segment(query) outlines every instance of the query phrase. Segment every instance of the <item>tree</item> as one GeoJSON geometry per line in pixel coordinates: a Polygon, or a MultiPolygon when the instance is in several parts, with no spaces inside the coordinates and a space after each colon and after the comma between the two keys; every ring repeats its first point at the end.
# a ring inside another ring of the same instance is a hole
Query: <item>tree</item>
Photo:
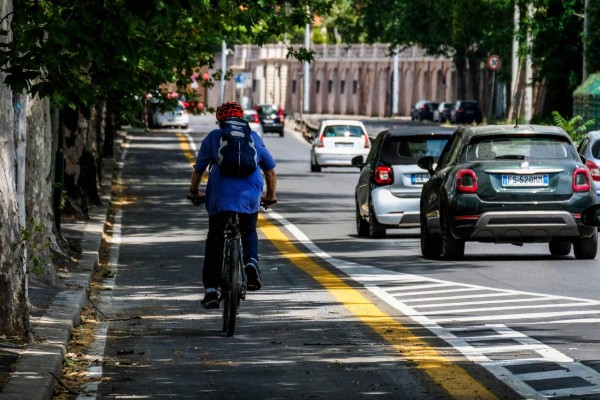
{"type": "MultiPolygon", "coordinates": [[[[326,14],[330,6],[326,0],[303,0],[289,3],[273,0],[254,2],[237,1],[139,0],[73,1],[0,0],[2,23],[0,30],[0,71],[4,84],[0,87],[6,119],[0,137],[2,156],[0,163],[3,171],[7,171],[0,182],[0,289],[0,335],[5,334],[26,337],[28,329],[25,303],[24,248],[20,233],[23,224],[15,217],[26,208],[17,201],[16,173],[14,169],[16,154],[25,149],[14,142],[16,99],[23,94],[47,100],[60,116],[53,140],[65,154],[64,188],[69,199],[70,208],[81,217],[86,217],[87,207],[99,201],[98,191],[103,151],[110,148],[112,129],[123,119],[132,120],[146,94],[152,92],[159,97],[161,84],[172,82],[185,89],[192,71],[201,66],[213,66],[213,54],[222,40],[232,43],[246,40],[261,44],[309,21],[308,9],[317,14],[326,14]]],[[[290,46],[288,56],[311,60],[312,53],[301,48],[290,46]]],[[[25,181],[46,179],[46,176],[26,176],[25,181]]],[[[47,202],[52,196],[46,192],[40,199],[47,202]]],[[[51,190],[39,183],[36,187],[51,190]]]]}

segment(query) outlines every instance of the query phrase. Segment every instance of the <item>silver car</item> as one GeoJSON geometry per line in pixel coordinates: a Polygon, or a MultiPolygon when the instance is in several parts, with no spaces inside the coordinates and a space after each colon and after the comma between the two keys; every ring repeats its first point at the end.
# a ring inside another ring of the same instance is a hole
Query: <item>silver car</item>
{"type": "Polygon", "coordinates": [[[435,126],[417,126],[384,131],[378,134],[365,161],[361,156],[353,158],[353,164],[362,168],[355,191],[356,209],[356,225],[358,235],[374,238],[385,237],[387,228],[416,228],[420,226],[420,197],[423,184],[430,178],[429,173],[417,166],[418,159],[426,155],[432,156],[437,160],[454,129],[435,126]]]}
{"type": "Polygon", "coordinates": [[[263,128],[261,123],[259,119],[258,113],[254,110],[246,109],[248,110],[244,110],[244,118],[248,123],[251,129],[254,131],[261,137],[263,136],[263,128]]]}
{"type": "Polygon", "coordinates": [[[358,120],[323,120],[321,124],[311,149],[311,172],[321,172],[322,167],[352,167],[352,159],[356,156],[366,156],[370,148],[370,141],[364,124],[358,120]]]}
{"type": "Polygon", "coordinates": [[[580,144],[577,152],[586,159],[586,167],[590,170],[592,178],[594,182],[596,192],[599,197],[600,195],[600,131],[591,131],[586,135],[580,144]]]}

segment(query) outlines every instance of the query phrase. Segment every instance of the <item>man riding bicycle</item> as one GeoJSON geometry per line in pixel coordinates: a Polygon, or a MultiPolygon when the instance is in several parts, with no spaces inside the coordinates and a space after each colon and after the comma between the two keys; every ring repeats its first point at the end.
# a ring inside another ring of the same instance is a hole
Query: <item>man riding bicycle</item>
{"type": "Polygon", "coordinates": [[[261,289],[260,270],[258,264],[258,237],[256,229],[259,209],[261,204],[266,208],[276,202],[275,190],[276,186],[275,161],[267,149],[261,137],[249,127],[248,123],[243,118],[244,114],[241,106],[234,102],[225,102],[217,108],[216,115],[219,128],[212,131],[203,139],[193,169],[190,186],[190,198],[196,206],[199,200],[204,199],[209,218],[209,227],[205,247],[205,254],[202,279],[205,290],[205,296],[201,303],[205,308],[219,308],[219,287],[223,255],[224,231],[230,212],[237,212],[242,233],[243,256],[248,290],[257,290],[261,289]],[[257,166],[248,176],[238,176],[227,173],[221,163],[223,158],[224,136],[229,135],[249,135],[249,141],[255,150],[255,161],[257,166]],[[199,190],[202,175],[209,167],[209,175],[205,193],[199,190]],[[264,183],[266,180],[266,194],[262,196],[264,183]]]}

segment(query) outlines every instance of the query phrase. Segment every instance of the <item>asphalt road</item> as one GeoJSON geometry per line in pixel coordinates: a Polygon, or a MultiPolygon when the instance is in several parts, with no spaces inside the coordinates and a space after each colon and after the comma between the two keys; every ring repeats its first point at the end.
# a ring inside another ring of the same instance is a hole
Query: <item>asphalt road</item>
{"type": "MultiPolygon", "coordinates": [[[[398,399],[600,397],[600,295],[596,287],[600,277],[600,261],[577,261],[572,255],[559,259],[550,258],[547,245],[511,246],[467,243],[465,260],[458,262],[431,262],[420,257],[418,230],[390,230],[387,239],[373,240],[356,237],[353,192],[358,176],[357,169],[331,168],[319,173],[310,173],[309,144],[291,129],[284,138],[266,134],[265,141],[278,163],[278,205],[261,218],[260,246],[263,290],[249,294],[241,308],[235,337],[227,338],[221,331],[221,312],[201,310],[201,264],[207,225],[207,213],[186,203],[185,196],[191,174],[189,141],[198,146],[202,137],[215,126],[213,118],[193,117],[189,132],[173,130],[131,131],[120,180],[123,187],[113,233],[112,261],[116,275],[106,281],[100,307],[109,311],[109,320],[98,325],[97,341],[90,351],[98,361],[92,371],[95,377],[87,388],[89,398],[332,399],[378,398],[398,399]]],[[[368,121],[369,132],[393,124],[412,124],[408,121],[368,121]]]]}

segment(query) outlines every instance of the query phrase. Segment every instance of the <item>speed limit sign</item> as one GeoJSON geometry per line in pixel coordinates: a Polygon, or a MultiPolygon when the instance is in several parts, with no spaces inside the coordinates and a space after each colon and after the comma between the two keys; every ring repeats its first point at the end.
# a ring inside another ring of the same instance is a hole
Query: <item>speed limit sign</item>
{"type": "Polygon", "coordinates": [[[502,62],[501,58],[497,55],[490,55],[488,58],[487,62],[487,66],[490,70],[495,71],[499,70],[502,66],[502,62]]]}

